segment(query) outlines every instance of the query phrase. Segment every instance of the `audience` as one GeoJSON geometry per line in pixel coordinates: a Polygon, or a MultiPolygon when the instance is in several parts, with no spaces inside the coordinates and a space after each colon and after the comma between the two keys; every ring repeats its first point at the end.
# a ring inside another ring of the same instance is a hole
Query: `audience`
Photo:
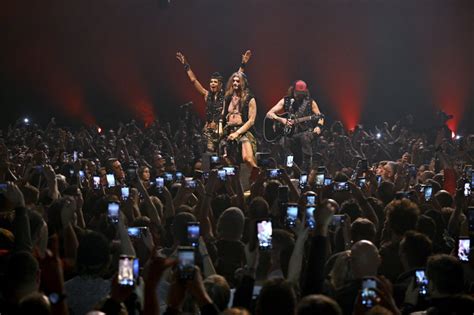
{"type": "Polygon", "coordinates": [[[430,314],[474,314],[474,255],[469,252],[474,229],[471,194],[465,187],[474,183],[472,170],[474,147],[474,135],[454,141],[441,128],[422,132],[400,122],[372,131],[360,126],[347,133],[339,121],[328,127],[314,143],[314,161],[308,170],[295,165],[289,168],[277,149],[257,138],[261,152],[270,152],[271,159],[259,162],[260,174],[247,184],[245,166],[234,165],[232,157],[220,156],[220,161],[209,165],[205,137],[201,136],[201,123],[192,113],[188,112],[171,125],[157,121],[143,129],[135,121],[104,131],[89,126],[76,129],[58,126],[54,119],[46,126],[15,124],[4,130],[0,141],[0,314],[67,314],[82,315],[93,312],[111,314],[298,314],[408,314],[415,311],[430,314]],[[315,185],[315,177],[324,165],[326,179],[336,182],[348,182],[346,190],[337,191],[334,184],[315,185]],[[262,220],[271,221],[272,231],[258,231],[257,225],[262,220]],[[277,177],[269,175],[267,168],[280,168],[277,177]],[[308,173],[308,183],[299,183],[300,174],[308,173]],[[235,166],[235,175],[226,172],[224,167],[235,166]],[[181,126],[175,133],[171,126],[181,126]],[[424,271],[427,279],[419,280],[424,271]]]}

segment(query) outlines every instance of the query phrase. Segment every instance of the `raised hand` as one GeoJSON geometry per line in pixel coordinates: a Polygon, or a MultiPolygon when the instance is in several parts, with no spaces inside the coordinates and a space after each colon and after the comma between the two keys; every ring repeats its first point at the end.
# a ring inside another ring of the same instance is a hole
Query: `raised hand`
{"type": "Polygon", "coordinates": [[[242,56],[242,63],[247,64],[250,59],[252,55],[252,52],[249,50],[247,50],[242,56]]]}
{"type": "Polygon", "coordinates": [[[183,64],[183,65],[187,63],[185,57],[181,52],[177,52],[176,55],[177,60],[183,64]]]}

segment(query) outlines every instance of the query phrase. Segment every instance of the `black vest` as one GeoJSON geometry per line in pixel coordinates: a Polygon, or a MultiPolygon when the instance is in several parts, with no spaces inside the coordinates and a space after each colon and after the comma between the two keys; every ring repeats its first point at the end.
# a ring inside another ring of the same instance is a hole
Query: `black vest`
{"type": "Polygon", "coordinates": [[[209,92],[206,99],[206,118],[207,122],[213,122],[211,121],[217,122],[220,120],[222,112],[222,108],[224,104],[224,93],[222,90],[214,94],[210,92],[209,92]]]}
{"type": "MultiPolygon", "coordinates": [[[[297,102],[294,97],[286,96],[284,99],[284,111],[289,114],[294,116],[295,118],[299,118],[314,115],[312,108],[313,99],[309,97],[304,98],[301,102],[297,102]]],[[[311,130],[316,126],[316,122],[313,120],[309,120],[309,121],[301,123],[296,126],[296,132],[300,132],[304,131],[311,130]]]]}

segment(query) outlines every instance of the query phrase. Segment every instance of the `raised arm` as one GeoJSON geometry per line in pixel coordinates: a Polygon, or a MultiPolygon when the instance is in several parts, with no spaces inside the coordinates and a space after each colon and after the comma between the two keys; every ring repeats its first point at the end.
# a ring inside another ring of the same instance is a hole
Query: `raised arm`
{"type": "Polygon", "coordinates": [[[199,93],[204,97],[207,97],[208,93],[208,92],[201,84],[196,77],[187,61],[184,56],[181,52],[177,52],[176,55],[177,60],[183,64],[184,65],[184,69],[186,72],[191,82],[199,93]]]}
{"type": "Polygon", "coordinates": [[[246,65],[250,59],[252,55],[251,51],[249,50],[247,50],[242,56],[242,61],[239,69],[238,72],[242,72],[242,74],[245,70],[246,65]]]}

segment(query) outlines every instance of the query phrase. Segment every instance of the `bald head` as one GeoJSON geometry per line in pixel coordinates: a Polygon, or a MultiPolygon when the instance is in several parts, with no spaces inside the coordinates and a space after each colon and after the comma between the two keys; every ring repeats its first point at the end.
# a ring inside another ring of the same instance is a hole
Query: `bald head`
{"type": "Polygon", "coordinates": [[[359,278],[375,276],[377,275],[377,271],[380,264],[380,259],[379,252],[376,246],[371,242],[367,240],[362,240],[357,242],[352,246],[351,251],[351,264],[354,276],[356,279],[359,278]]]}

